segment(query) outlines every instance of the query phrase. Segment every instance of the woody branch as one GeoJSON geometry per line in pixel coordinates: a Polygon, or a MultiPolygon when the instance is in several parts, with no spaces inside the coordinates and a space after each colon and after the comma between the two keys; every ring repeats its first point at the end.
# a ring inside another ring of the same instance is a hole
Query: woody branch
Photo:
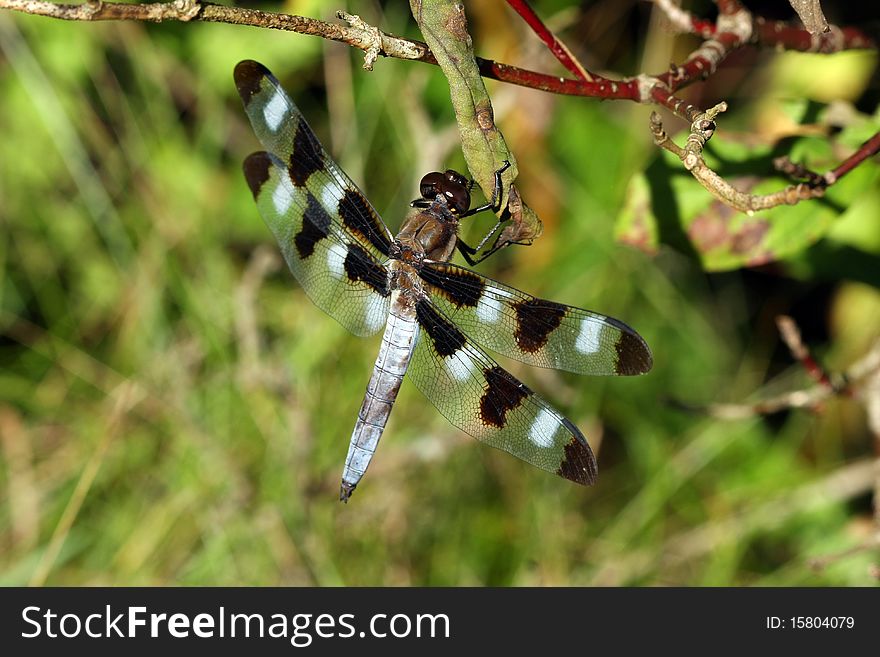
{"type": "MultiPolygon", "coordinates": [[[[131,20],[153,22],[173,21],[192,22],[215,22],[289,31],[339,41],[379,56],[413,60],[436,65],[436,60],[424,42],[388,34],[357,19],[354,25],[347,26],[302,16],[274,13],[191,0],[138,4],[118,3],[93,0],[77,5],[56,3],[43,0],[0,0],[0,8],[64,20],[85,21],[131,20]]],[[[640,101],[638,78],[608,79],[589,72],[576,62],[572,66],[583,69],[587,79],[572,79],[538,72],[483,58],[477,57],[477,64],[483,77],[559,94],[640,101]]],[[[804,29],[756,18],[757,28],[753,30],[754,44],[761,46],[828,53],[851,49],[877,47],[873,40],[857,28],[841,28],[834,38],[825,36],[817,43],[811,42],[811,35],[804,29]]],[[[708,21],[697,21],[694,33],[709,39],[717,30],[716,25],[708,21]]],[[[697,71],[684,76],[678,76],[672,87],[678,89],[701,78],[702,73],[696,65],[697,71]]],[[[336,15],[346,20],[354,17],[339,11],[336,15]]],[[[668,73],[653,76],[663,81],[668,73]]],[[[528,8],[524,1],[510,0],[528,8]]],[[[560,40],[559,45],[573,58],[560,40]]]]}
{"type": "MultiPolygon", "coordinates": [[[[702,149],[715,130],[715,117],[727,108],[724,103],[705,111],[675,96],[675,91],[712,75],[731,52],[748,45],[825,53],[858,48],[877,48],[874,40],[857,28],[829,26],[828,31],[811,33],[808,29],[752,16],[738,0],[715,0],[720,14],[715,22],[700,19],[681,9],[673,0],[654,0],[676,29],[703,37],[704,41],[683,63],[661,73],[614,80],[588,71],[558,37],[547,28],[525,0],[507,0],[511,7],[520,14],[566,69],[575,74],[575,79],[546,74],[483,58],[475,57],[480,76],[552,93],[632,101],[661,106],[691,124],[691,133],[684,148],[678,147],[667,136],[658,115],[652,112],[651,129],[657,144],[681,157],[684,165],[709,192],[732,207],[749,212],[820,197],[831,184],[880,150],[880,133],[871,138],[836,168],[768,195],[755,196],[736,189],[708,167],[702,157],[702,149]]],[[[393,36],[367,24],[358,17],[339,12],[336,16],[348,22],[348,26],[305,17],[223,6],[197,0],[176,0],[164,3],[128,4],[91,0],[81,5],[68,5],[38,0],[0,0],[0,8],[66,20],[87,21],[114,20],[218,22],[284,30],[343,42],[366,52],[364,67],[369,70],[379,56],[407,59],[437,65],[437,59],[424,42],[393,36]]]]}

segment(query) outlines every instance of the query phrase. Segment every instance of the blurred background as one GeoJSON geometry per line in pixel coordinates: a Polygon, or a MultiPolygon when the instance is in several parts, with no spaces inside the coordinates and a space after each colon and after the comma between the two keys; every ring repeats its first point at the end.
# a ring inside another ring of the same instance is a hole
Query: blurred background
{"type": "MultiPolygon", "coordinates": [[[[877,585],[878,551],[863,549],[878,530],[873,518],[875,440],[859,397],[832,397],[818,407],[726,420],[679,407],[749,403],[814,385],[778,337],[775,316],[793,315],[816,358],[835,373],[862,359],[880,334],[880,188],[876,158],[827,199],[773,211],[773,241],[747,262],[703,244],[693,226],[710,221],[732,231],[748,218],[725,211],[650,143],[648,106],[562,97],[489,81],[497,122],[519,161],[519,191],[544,222],[544,234],[533,246],[509,248],[479,266],[481,272],[540,296],[616,316],[635,327],[654,349],[655,370],[641,378],[585,378],[499,361],[577,423],[598,453],[599,484],[583,489],[475,442],[454,428],[406,382],[372,466],[348,506],[337,502],[339,474],[380,339],[358,340],[312,305],[284,266],[241,175],[241,161],[258,147],[231,80],[234,63],[252,57],[278,75],[324,143],[396,232],[424,171],[464,166],[445,81],[437,67],[385,58],[365,73],[361,52],[314,37],[218,24],[72,23],[2,11],[0,20],[0,585],[877,585]]],[[[771,176],[770,156],[792,152],[824,172],[879,128],[877,52],[852,52],[831,56],[747,50],[733,56],[715,77],[680,94],[703,107],[728,101],[710,152],[726,174],[778,189],[785,181],[771,176]]],[[[649,2],[553,0],[535,8],[590,69],[619,76],[661,71],[685,58],[699,41],[675,35],[649,2]]],[[[555,74],[565,72],[501,0],[465,3],[478,55],[555,74]]],[[[405,3],[349,2],[347,8],[388,33],[420,38],[405,3]]],[[[331,20],[345,2],[291,1],[251,6],[331,20]]],[[[878,7],[825,6],[829,20],[866,27],[880,18],[878,7]]],[[[783,1],[746,3],[769,17],[790,18],[792,9],[783,1]]],[[[472,244],[495,222],[486,214],[463,232],[472,244]]],[[[706,18],[715,15],[709,1],[688,5],[706,18]]],[[[670,134],[685,126],[664,113],[670,134]]]]}

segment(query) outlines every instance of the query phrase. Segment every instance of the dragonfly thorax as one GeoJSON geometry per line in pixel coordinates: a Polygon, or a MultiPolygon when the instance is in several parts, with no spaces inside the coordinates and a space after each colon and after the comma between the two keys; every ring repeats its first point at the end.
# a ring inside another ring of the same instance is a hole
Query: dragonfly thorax
{"type": "Polygon", "coordinates": [[[395,239],[395,243],[400,255],[396,257],[417,267],[424,260],[446,262],[451,258],[455,248],[457,238],[458,220],[444,203],[433,202],[429,208],[411,215],[406,221],[395,239]]]}

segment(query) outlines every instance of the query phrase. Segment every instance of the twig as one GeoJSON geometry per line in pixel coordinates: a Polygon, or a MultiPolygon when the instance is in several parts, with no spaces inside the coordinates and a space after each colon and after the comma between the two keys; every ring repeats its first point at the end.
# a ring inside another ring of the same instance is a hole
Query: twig
{"type": "MultiPolygon", "coordinates": [[[[74,21],[137,20],[156,22],[174,20],[186,22],[217,22],[289,31],[339,41],[368,52],[376,47],[376,28],[348,27],[311,18],[214,4],[197,0],[176,0],[172,2],[139,4],[118,3],[95,0],[77,5],[69,5],[39,0],[0,0],[0,7],[24,13],[74,21]]],[[[478,57],[477,61],[482,77],[558,94],[641,101],[636,78],[614,81],[586,71],[588,79],[574,80],[546,74],[478,57]]],[[[840,38],[826,39],[817,45],[806,30],[756,18],[753,32],[759,45],[824,52],[877,47],[872,39],[856,28],[838,28],[840,38]]],[[[437,64],[426,43],[380,32],[381,44],[377,55],[437,64]]],[[[697,33],[709,38],[716,30],[710,21],[702,21],[697,33]]],[[[700,78],[703,74],[699,72],[689,82],[700,78]]],[[[684,86],[685,80],[681,80],[674,88],[684,86]]]]}
{"type": "Polygon", "coordinates": [[[880,132],[876,133],[838,166],[821,175],[817,174],[808,177],[808,181],[788,186],[776,192],[763,195],[756,195],[739,190],[725,180],[708,166],[702,156],[702,151],[715,129],[715,116],[727,109],[726,103],[721,103],[703,114],[699,114],[693,119],[686,149],[679,148],[668,136],[657,113],[652,111],[650,125],[655,144],[672,153],[681,160],[685,167],[704,188],[725,204],[750,215],[757,211],[772,208],[784,204],[793,205],[803,200],[823,197],[828,188],[867,159],[880,151],[880,132]]]}
{"type": "Polygon", "coordinates": [[[781,156],[773,160],[773,167],[790,178],[804,181],[812,185],[820,185],[824,184],[824,180],[823,176],[807,168],[801,164],[795,163],[787,156],[781,156]]]}
{"type": "Polygon", "coordinates": [[[734,50],[748,43],[753,35],[753,17],[744,7],[735,12],[719,15],[714,34],[690,55],[681,66],[671,68],[667,73],[657,76],[659,83],[673,91],[697,79],[703,79],[714,73],[720,63],[734,50]]]}
{"type": "Polygon", "coordinates": [[[824,33],[829,31],[829,26],[821,8],[819,0],[788,0],[795,10],[808,31],[812,34],[817,34],[824,33]]]}
{"type": "Polygon", "coordinates": [[[385,34],[346,14],[338,17],[351,20],[349,27],[302,16],[273,13],[238,7],[223,6],[197,0],[176,0],[169,2],[138,4],[117,3],[92,0],[79,5],[58,4],[41,0],[0,0],[0,8],[6,8],[26,13],[73,21],[135,20],[153,22],[176,21],[188,22],[193,21],[226,23],[289,31],[339,41],[364,50],[367,55],[378,50],[384,56],[406,59],[429,61],[430,54],[424,43],[385,34]]]}
{"type": "MultiPolygon", "coordinates": [[[[807,52],[830,53],[853,49],[875,48],[875,40],[858,28],[850,26],[844,27],[828,25],[828,30],[813,32],[801,26],[782,21],[769,20],[755,16],[751,44],[759,47],[807,52]]],[[[712,21],[699,18],[686,11],[682,10],[674,0],[653,0],[677,31],[698,35],[707,39],[715,35],[716,27],[712,21]]]]}
{"type": "Polygon", "coordinates": [[[582,80],[593,83],[593,77],[582,65],[561,40],[556,37],[545,25],[525,0],[507,0],[508,4],[519,14],[547,46],[560,63],[582,80]]]}
{"type": "Polygon", "coordinates": [[[864,161],[880,152],[880,132],[877,132],[862,144],[851,156],[846,159],[837,167],[828,172],[823,176],[828,185],[833,184],[846,174],[853,170],[864,161]]]}
{"type": "MultiPolygon", "coordinates": [[[[732,51],[749,44],[831,53],[843,49],[876,47],[874,41],[857,28],[831,28],[827,33],[813,34],[806,30],[753,17],[738,0],[716,0],[719,13],[716,23],[696,19],[669,0],[654,0],[678,28],[688,28],[706,39],[681,65],[673,65],[664,73],[613,80],[586,70],[563,43],[549,31],[525,0],[508,0],[565,67],[577,75],[577,79],[549,75],[482,58],[474,58],[480,76],[552,93],[623,100],[660,105],[692,124],[692,136],[696,144],[709,138],[697,119],[709,113],[675,96],[677,90],[711,75],[732,51]]],[[[439,62],[426,43],[387,34],[354,16],[341,12],[336,15],[348,22],[347,26],[310,18],[214,4],[197,0],[176,0],[164,3],[128,4],[92,0],[80,5],[67,5],[38,0],[0,0],[0,8],[68,20],[88,21],[109,20],[139,20],[157,22],[172,20],[218,22],[292,31],[343,42],[365,51],[364,67],[370,70],[379,55],[435,64],[439,62]]],[[[823,176],[824,183],[811,179],[769,195],[755,196],[736,189],[711,170],[702,159],[701,148],[684,149],[688,159],[685,166],[703,186],[724,203],[746,213],[823,196],[826,188],[880,149],[879,132],[849,158],[823,176]]],[[[667,150],[677,152],[663,130],[659,118],[652,114],[652,130],[656,142],[667,150]]],[[[488,179],[479,181],[485,190],[488,179]]]]}
{"type": "Polygon", "coordinates": [[[689,404],[680,400],[668,400],[672,406],[686,412],[707,416],[726,421],[732,421],[750,418],[760,415],[769,415],[783,411],[803,408],[814,409],[831,395],[825,387],[816,386],[808,389],[788,392],[777,396],[751,403],[715,403],[707,405],[701,405],[689,404]]]}
{"type": "Polygon", "coordinates": [[[828,32],[812,34],[803,28],[785,22],[768,20],[756,16],[753,43],[762,47],[805,52],[811,52],[827,54],[852,49],[876,48],[876,42],[859,28],[830,25],[828,32]]]}
{"type": "Polygon", "coordinates": [[[812,356],[802,340],[800,331],[795,322],[790,316],[781,315],[776,318],[776,323],[781,337],[789,349],[793,357],[801,363],[809,375],[818,383],[833,392],[841,392],[840,387],[834,385],[827,373],[812,356]]]}

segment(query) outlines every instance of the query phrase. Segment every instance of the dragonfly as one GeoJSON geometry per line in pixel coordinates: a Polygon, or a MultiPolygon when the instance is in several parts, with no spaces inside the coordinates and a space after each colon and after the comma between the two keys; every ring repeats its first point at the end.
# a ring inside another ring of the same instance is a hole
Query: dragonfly
{"type": "Polygon", "coordinates": [[[480,441],[578,484],[592,485],[597,477],[597,462],[589,443],[576,425],[501,366],[484,351],[488,349],[530,365],[590,375],[637,375],[650,371],[653,360],[645,339],[622,321],[594,312],[538,298],[449,261],[457,250],[472,264],[475,250],[458,238],[459,220],[482,211],[499,209],[505,165],[496,172],[493,198],[486,204],[471,209],[472,182],[454,170],[427,173],[421,180],[419,196],[395,237],[361,191],[326,151],[275,76],[264,65],[248,59],[236,65],[233,76],[246,113],[264,149],[245,158],[242,171],[261,215],[276,239],[292,273],[312,301],[354,335],[365,337],[384,329],[380,348],[351,437],[340,486],[340,500],[347,502],[367,470],[382,435],[405,375],[453,425],[480,441]]]}

